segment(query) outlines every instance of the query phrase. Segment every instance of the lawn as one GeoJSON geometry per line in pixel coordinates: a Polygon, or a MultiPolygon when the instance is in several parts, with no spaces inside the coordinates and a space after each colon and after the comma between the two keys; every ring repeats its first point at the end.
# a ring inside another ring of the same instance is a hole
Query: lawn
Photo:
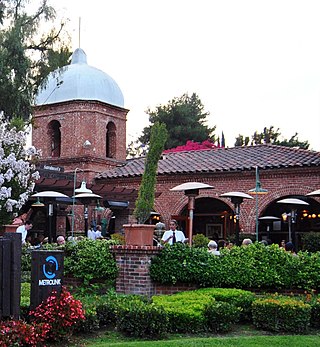
{"type": "Polygon", "coordinates": [[[168,339],[153,341],[144,341],[131,338],[126,338],[122,335],[111,331],[106,331],[100,334],[96,337],[93,336],[85,339],[78,339],[68,346],[72,347],[123,347],[127,346],[132,347],[194,347],[210,346],[217,347],[223,346],[238,347],[268,347],[272,346],[283,347],[315,347],[320,345],[320,332],[316,331],[310,332],[310,335],[274,335],[264,331],[256,330],[251,326],[238,326],[237,329],[225,335],[218,335],[214,337],[211,335],[201,337],[182,335],[170,335],[168,339]]]}

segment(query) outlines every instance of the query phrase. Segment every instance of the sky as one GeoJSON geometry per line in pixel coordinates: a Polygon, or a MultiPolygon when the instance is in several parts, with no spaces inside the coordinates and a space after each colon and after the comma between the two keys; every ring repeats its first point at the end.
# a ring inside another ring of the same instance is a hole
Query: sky
{"type": "Polygon", "coordinates": [[[73,50],[80,46],[86,52],[88,64],[104,71],[117,82],[124,95],[125,108],[129,109],[127,125],[127,141],[135,140],[141,134],[144,127],[149,125],[148,116],[145,112],[148,108],[152,109],[186,93],[197,93],[209,115],[206,126],[216,126],[215,135],[225,134],[226,146],[232,147],[238,135],[250,136],[256,131],[262,132],[265,126],[279,128],[283,137],[288,139],[297,132],[300,141],[309,141],[311,149],[320,151],[320,1],[316,0],[149,0],[50,0],[60,18],[68,18],[68,29],[71,35],[73,50]],[[79,17],[81,21],[79,39],[79,17]]]}

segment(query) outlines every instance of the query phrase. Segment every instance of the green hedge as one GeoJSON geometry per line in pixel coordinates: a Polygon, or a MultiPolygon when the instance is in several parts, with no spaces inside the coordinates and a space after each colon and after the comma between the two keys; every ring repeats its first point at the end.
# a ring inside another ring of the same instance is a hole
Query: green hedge
{"type": "Polygon", "coordinates": [[[161,253],[152,259],[150,269],[150,275],[153,281],[163,284],[190,283],[196,284],[203,287],[249,288],[271,290],[300,288],[305,290],[320,289],[320,252],[310,254],[307,252],[299,252],[298,256],[293,256],[281,249],[275,244],[267,247],[259,243],[255,243],[247,247],[234,247],[230,250],[226,249],[221,249],[221,256],[214,256],[210,254],[205,250],[200,248],[191,248],[187,245],[179,244],[164,247],[161,253]]]}
{"type": "Polygon", "coordinates": [[[185,333],[190,332],[194,333],[201,332],[208,330],[215,331],[227,331],[230,327],[229,323],[236,322],[239,318],[247,321],[251,321],[251,306],[255,296],[252,292],[236,289],[210,288],[182,292],[170,295],[162,295],[152,296],[152,302],[161,307],[167,312],[169,319],[169,331],[185,333]],[[227,310],[223,313],[218,310],[223,307],[227,310]]]}
{"type": "Polygon", "coordinates": [[[168,317],[165,311],[160,307],[153,304],[142,302],[144,301],[129,301],[126,305],[122,305],[118,308],[117,319],[117,329],[124,334],[128,336],[140,337],[149,338],[160,338],[164,336],[168,331],[168,317]]]}
{"type": "Polygon", "coordinates": [[[218,302],[213,299],[212,298],[211,302],[207,303],[204,310],[204,316],[206,320],[206,325],[210,331],[217,333],[218,332],[225,332],[230,331],[233,325],[239,320],[240,316],[240,311],[241,309],[233,304],[226,302],[218,302]]]}
{"type": "Polygon", "coordinates": [[[64,270],[65,274],[70,274],[77,278],[83,279],[85,284],[88,284],[92,279],[99,280],[99,279],[113,281],[117,278],[118,271],[114,257],[110,250],[110,246],[107,240],[91,240],[86,239],[76,242],[67,242],[65,246],[65,251],[64,270]]]}
{"type": "Polygon", "coordinates": [[[288,297],[271,297],[269,298],[259,299],[253,302],[252,309],[253,323],[256,327],[272,331],[281,332],[279,331],[301,333],[306,332],[310,324],[311,312],[311,305],[299,300],[288,297]]]}

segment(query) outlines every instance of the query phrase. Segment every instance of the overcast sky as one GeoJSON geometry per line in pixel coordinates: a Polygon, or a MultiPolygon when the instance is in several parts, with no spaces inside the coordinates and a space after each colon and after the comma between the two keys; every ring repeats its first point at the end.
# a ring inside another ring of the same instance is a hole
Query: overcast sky
{"type": "Polygon", "coordinates": [[[224,132],[227,146],[232,147],[238,134],[250,136],[255,130],[262,131],[264,126],[279,128],[286,139],[298,132],[300,141],[308,140],[314,150],[320,151],[320,1],[296,0],[219,0],[73,0],[51,0],[60,17],[70,18],[69,29],[72,34],[73,50],[79,46],[78,23],[81,16],[80,46],[86,53],[89,64],[106,72],[117,82],[124,95],[125,107],[129,109],[127,128],[127,140],[137,139],[144,126],[148,126],[148,117],[144,111],[149,107],[153,108],[185,93],[196,93],[210,114],[207,126],[216,126],[216,135],[224,132]]]}

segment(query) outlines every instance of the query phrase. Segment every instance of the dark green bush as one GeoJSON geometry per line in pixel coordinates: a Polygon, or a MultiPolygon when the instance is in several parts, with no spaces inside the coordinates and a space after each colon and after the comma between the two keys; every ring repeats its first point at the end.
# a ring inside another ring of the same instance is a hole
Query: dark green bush
{"type": "Polygon", "coordinates": [[[311,232],[303,233],[301,237],[302,243],[302,248],[303,250],[311,252],[315,252],[320,251],[320,233],[318,232],[317,232],[309,231],[311,232]]]}
{"type": "Polygon", "coordinates": [[[141,301],[131,301],[125,305],[120,305],[117,318],[117,329],[124,334],[128,336],[150,338],[159,338],[164,337],[168,330],[168,318],[166,312],[160,307],[153,304],[149,304],[141,301]]]}
{"type": "Polygon", "coordinates": [[[258,328],[279,332],[292,332],[301,333],[306,332],[310,324],[311,312],[311,306],[305,303],[301,300],[285,297],[276,296],[268,298],[260,299],[253,302],[252,306],[253,324],[258,328]]]}
{"type": "Polygon", "coordinates": [[[211,298],[213,298],[217,301],[227,302],[239,308],[241,322],[252,322],[252,303],[255,299],[255,294],[249,291],[238,289],[214,288],[205,288],[194,291],[199,295],[203,295],[201,294],[207,295],[211,298]]]}
{"type": "Polygon", "coordinates": [[[66,243],[65,250],[64,270],[66,274],[72,274],[74,277],[83,279],[85,284],[89,284],[90,281],[94,279],[96,280],[100,279],[114,281],[117,277],[118,271],[114,257],[110,251],[108,242],[105,240],[91,240],[85,239],[74,243],[70,242],[66,243]]]}
{"type": "Polygon", "coordinates": [[[311,302],[310,301],[311,309],[311,326],[318,329],[320,328],[320,298],[316,298],[316,299],[311,302]]]}
{"type": "Polygon", "coordinates": [[[113,291],[109,291],[107,295],[108,299],[98,304],[96,308],[98,318],[101,326],[115,325],[117,321],[118,312],[120,307],[125,306],[129,304],[129,302],[147,302],[147,299],[145,297],[137,295],[130,295],[118,294],[113,291]]]}
{"type": "Polygon", "coordinates": [[[162,295],[151,297],[154,304],[163,308],[167,314],[169,319],[169,332],[191,333],[195,333],[203,331],[206,329],[205,324],[205,320],[203,314],[204,307],[208,301],[208,296],[199,294],[195,291],[190,291],[186,292],[183,292],[171,295],[162,295]]]}
{"type": "Polygon", "coordinates": [[[320,289],[320,278],[318,274],[320,270],[320,252],[310,254],[306,252],[299,252],[298,256],[293,256],[281,249],[275,244],[266,247],[259,243],[255,243],[247,247],[233,247],[231,250],[227,249],[221,249],[221,256],[213,256],[204,249],[191,247],[181,244],[164,247],[161,253],[152,259],[150,269],[150,275],[153,281],[164,284],[189,283],[196,284],[201,287],[249,288],[270,290],[289,289],[299,288],[307,290],[320,289]]]}
{"type": "Polygon", "coordinates": [[[209,303],[207,303],[204,309],[204,315],[208,329],[213,332],[226,332],[231,330],[233,324],[234,324],[239,320],[240,314],[240,310],[241,309],[230,303],[221,301],[219,302],[212,299],[209,303]]]}
{"type": "Polygon", "coordinates": [[[192,241],[192,246],[198,248],[203,248],[207,249],[207,246],[210,240],[205,235],[201,234],[197,234],[193,236],[192,241]]]}

